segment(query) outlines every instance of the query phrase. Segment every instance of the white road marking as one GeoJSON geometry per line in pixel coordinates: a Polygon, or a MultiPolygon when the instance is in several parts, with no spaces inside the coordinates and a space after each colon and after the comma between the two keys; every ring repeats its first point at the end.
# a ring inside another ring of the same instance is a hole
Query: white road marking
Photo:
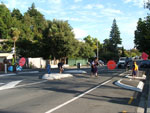
{"type": "Polygon", "coordinates": [[[47,80],[43,80],[43,81],[31,83],[20,85],[19,85],[14,88],[17,88],[27,86],[38,84],[43,83],[49,81],[47,80]]]}
{"type": "Polygon", "coordinates": [[[78,99],[83,96],[96,89],[99,87],[104,85],[111,81],[112,80],[109,80],[105,82],[101,84],[100,84],[93,88],[83,93],[76,97],[75,97],[72,99],[54,108],[44,113],[51,113],[57,110],[58,109],[59,109],[64,106],[78,99]]]}
{"type": "Polygon", "coordinates": [[[13,88],[18,84],[23,81],[21,80],[17,81],[10,82],[0,87],[0,90],[8,89],[13,88]]]}

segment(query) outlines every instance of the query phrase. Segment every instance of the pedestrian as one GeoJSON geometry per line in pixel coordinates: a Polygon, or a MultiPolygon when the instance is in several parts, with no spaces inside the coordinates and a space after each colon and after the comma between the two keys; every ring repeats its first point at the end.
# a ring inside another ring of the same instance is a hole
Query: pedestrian
{"type": "Polygon", "coordinates": [[[91,64],[91,76],[95,75],[96,78],[98,76],[97,72],[98,72],[97,66],[99,65],[98,60],[98,58],[94,58],[94,60],[91,64]]]}
{"type": "Polygon", "coordinates": [[[16,70],[16,59],[14,54],[13,53],[12,64],[13,68],[13,72],[17,71],[16,70]]]}
{"type": "Polygon", "coordinates": [[[62,59],[58,64],[59,73],[61,74],[64,70],[63,66],[64,64],[64,60],[62,59]]]}
{"type": "Polygon", "coordinates": [[[50,74],[51,74],[51,68],[50,63],[48,63],[46,69],[47,69],[47,73],[50,74]]]}
{"type": "Polygon", "coordinates": [[[129,59],[130,58],[126,57],[125,62],[125,67],[126,71],[129,70],[129,66],[130,68],[129,63],[129,59]]]}
{"type": "Polygon", "coordinates": [[[132,77],[136,77],[137,76],[138,68],[138,64],[137,66],[136,61],[133,62],[132,73],[132,77]]]}

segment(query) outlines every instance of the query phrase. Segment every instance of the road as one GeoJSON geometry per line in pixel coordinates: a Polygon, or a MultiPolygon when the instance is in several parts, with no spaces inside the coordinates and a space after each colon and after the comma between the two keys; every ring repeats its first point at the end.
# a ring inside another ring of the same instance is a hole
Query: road
{"type": "Polygon", "coordinates": [[[41,72],[36,74],[24,74],[12,76],[0,77],[0,83],[7,84],[13,81],[21,81],[13,88],[5,89],[0,91],[0,113],[127,113],[125,112],[131,113],[135,113],[137,108],[138,103],[140,94],[136,92],[130,90],[126,90],[114,85],[114,81],[121,79],[126,74],[125,70],[121,69],[109,70],[105,67],[101,67],[98,73],[99,77],[90,77],[90,68],[84,68],[83,70],[87,71],[87,74],[74,74],[74,76],[70,78],[65,78],[65,79],[49,81],[40,79],[38,78],[45,73],[41,72]],[[131,97],[134,97],[133,102],[131,97]]]}

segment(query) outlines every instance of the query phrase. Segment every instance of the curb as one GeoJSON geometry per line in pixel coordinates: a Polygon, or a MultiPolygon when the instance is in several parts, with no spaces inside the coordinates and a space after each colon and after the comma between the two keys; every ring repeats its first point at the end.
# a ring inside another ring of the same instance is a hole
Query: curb
{"type": "Polygon", "coordinates": [[[150,113],[150,81],[149,83],[149,89],[148,94],[147,107],[147,112],[145,113],[150,113]]]}
{"type": "Polygon", "coordinates": [[[142,81],[140,81],[137,87],[135,87],[125,84],[121,83],[122,79],[118,80],[120,81],[115,82],[115,85],[119,86],[123,88],[133,90],[138,92],[142,92],[144,84],[142,81]]]}
{"type": "Polygon", "coordinates": [[[39,71],[26,71],[24,72],[19,72],[16,74],[21,74],[34,73],[39,73],[39,71]]]}
{"type": "Polygon", "coordinates": [[[15,74],[17,73],[11,73],[9,74],[0,74],[0,77],[7,76],[17,75],[15,74]]]}
{"type": "Polygon", "coordinates": [[[0,77],[9,76],[17,75],[18,74],[22,74],[33,73],[39,73],[39,71],[27,71],[23,72],[17,72],[17,74],[15,73],[5,74],[0,74],[0,77]]]}
{"type": "MultiPolygon", "coordinates": [[[[141,76],[143,77],[133,77],[136,79],[141,80],[145,80],[146,79],[146,75],[141,76]]],[[[125,77],[130,79],[134,78],[130,75],[126,75],[125,77]]]]}
{"type": "Polygon", "coordinates": [[[43,79],[51,80],[55,80],[63,78],[73,77],[73,75],[69,74],[61,74],[57,73],[54,73],[50,74],[44,74],[42,78],[43,79]]]}

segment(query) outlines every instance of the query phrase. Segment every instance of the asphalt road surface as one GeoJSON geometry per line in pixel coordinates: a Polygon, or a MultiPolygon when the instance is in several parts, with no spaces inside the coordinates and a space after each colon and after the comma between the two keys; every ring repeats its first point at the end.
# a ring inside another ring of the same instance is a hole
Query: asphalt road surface
{"type": "Polygon", "coordinates": [[[134,91],[124,89],[114,85],[114,82],[125,76],[126,74],[125,70],[121,69],[109,70],[105,67],[99,67],[98,77],[90,77],[90,68],[84,68],[83,70],[87,71],[87,74],[73,74],[74,76],[70,78],[67,78],[59,80],[55,80],[51,81],[39,79],[39,76],[44,75],[44,71],[37,74],[24,74],[12,76],[6,76],[0,77],[0,86],[3,86],[5,84],[10,84],[14,81],[16,83],[14,87],[2,90],[0,90],[0,113],[127,113],[125,112],[131,113],[135,113],[138,105],[139,99],[140,94],[134,91]],[[133,97],[133,99],[130,98],[133,97]]]}

